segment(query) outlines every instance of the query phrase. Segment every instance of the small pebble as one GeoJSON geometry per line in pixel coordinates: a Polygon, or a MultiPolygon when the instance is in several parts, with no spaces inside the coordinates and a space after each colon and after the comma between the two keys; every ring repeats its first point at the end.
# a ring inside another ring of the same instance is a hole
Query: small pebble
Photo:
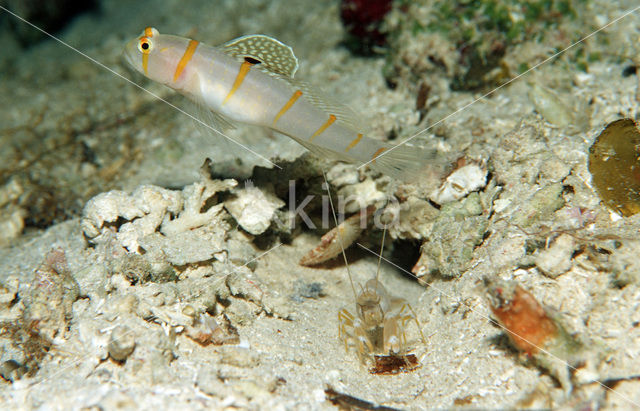
{"type": "Polygon", "coordinates": [[[133,333],[129,328],[130,327],[119,325],[112,331],[110,340],[108,346],[109,353],[112,359],[122,362],[126,360],[128,356],[132,353],[135,347],[135,337],[133,333]]]}
{"type": "Polygon", "coordinates": [[[221,355],[221,363],[244,368],[248,368],[257,366],[259,362],[259,356],[252,350],[235,346],[223,346],[220,351],[221,355]]]}
{"type": "Polygon", "coordinates": [[[185,306],[184,305],[182,312],[185,315],[192,318],[195,318],[197,313],[196,312],[195,308],[191,305],[189,304],[185,306]]]}
{"type": "Polygon", "coordinates": [[[210,367],[201,367],[198,372],[195,382],[199,389],[205,393],[209,395],[214,395],[219,396],[224,393],[227,393],[229,390],[221,380],[219,379],[217,370],[210,367]]]}
{"type": "Polygon", "coordinates": [[[269,395],[269,391],[264,385],[264,383],[260,383],[255,381],[249,380],[242,380],[233,385],[234,392],[236,391],[246,398],[251,399],[258,397],[266,397],[269,395]]]}
{"type": "Polygon", "coordinates": [[[0,366],[0,376],[6,380],[12,382],[20,379],[26,372],[26,368],[15,360],[8,360],[3,362],[0,366]]]}
{"type": "Polygon", "coordinates": [[[260,286],[260,282],[252,272],[247,267],[239,267],[236,271],[228,275],[226,283],[230,291],[233,296],[240,297],[259,304],[263,297],[263,292],[260,286]]]}
{"type": "Polygon", "coordinates": [[[566,234],[561,234],[550,246],[550,247],[540,252],[536,258],[535,263],[538,268],[546,275],[552,278],[554,278],[566,272],[571,268],[572,262],[571,262],[573,253],[575,249],[575,242],[574,238],[566,234]]]}
{"type": "Polygon", "coordinates": [[[291,299],[296,302],[303,302],[304,298],[317,299],[326,295],[323,289],[323,284],[318,282],[312,282],[310,283],[300,279],[295,282],[294,287],[294,292],[291,296],[291,299]]]}
{"type": "Polygon", "coordinates": [[[231,322],[235,325],[244,325],[251,324],[255,319],[255,311],[256,306],[243,300],[237,299],[233,299],[231,305],[225,309],[225,313],[231,322]]]}
{"type": "Polygon", "coordinates": [[[528,94],[529,98],[534,105],[537,112],[547,121],[557,126],[563,127],[568,126],[573,123],[573,116],[566,103],[553,91],[538,84],[532,84],[528,94]]]}

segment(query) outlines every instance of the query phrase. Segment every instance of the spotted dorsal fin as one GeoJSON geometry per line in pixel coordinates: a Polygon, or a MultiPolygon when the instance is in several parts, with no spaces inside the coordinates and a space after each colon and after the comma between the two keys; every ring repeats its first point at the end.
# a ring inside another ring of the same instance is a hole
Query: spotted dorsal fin
{"type": "Polygon", "coordinates": [[[244,59],[253,63],[260,64],[264,70],[290,78],[292,79],[298,67],[298,61],[290,47],[279,41],[271,37],[264,35],[249,35],[234,39],[226,43],[221,46],[222,50],[231,55],[237,58],[244,59]],[[250,59],[259,62],[250,61],[250,59]]]}

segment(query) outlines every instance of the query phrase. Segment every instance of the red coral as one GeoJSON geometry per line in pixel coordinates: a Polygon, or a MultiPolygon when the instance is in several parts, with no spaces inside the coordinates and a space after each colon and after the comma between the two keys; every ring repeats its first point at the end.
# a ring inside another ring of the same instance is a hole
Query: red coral
{"type": "Polygon", "coordinates": [[[380,47],[386,45],[386,34],[380,29],[385,16],[392,9],[392,0],[342,0],[341,5],[341,19],[345,27],[351,38],[349,45],[357,51],[368,54],[376,46],[380,47]]]}

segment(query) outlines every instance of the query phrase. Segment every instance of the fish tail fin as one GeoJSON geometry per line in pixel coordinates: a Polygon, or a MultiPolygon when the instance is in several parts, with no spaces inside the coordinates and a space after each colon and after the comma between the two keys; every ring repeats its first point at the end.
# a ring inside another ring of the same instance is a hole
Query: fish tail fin
{"type": "Polygon", "coordinates": [[[385,145],[380,148],[384,150],[374,159],[367,164],[375,170],[392,177],[407,182],[411,182],[417,180],[426,167],[428,163],[435,158],[435,153],[422,148],[401,143],[395,146],[385,145]]]}
{"type": "Polygon", "coordinates": [[[317,156],[324,158],[334,159],[351,163],[366,165],[381,173],[406,182],[413,182],[420,178],[427,166],[435,157],[435,151],[430,151],[421,147],[411,146],[402,143],[394,146],[375,140],[364,137],[362,139],[367,141],[367,148],[365,152],[359,152],[355,150],[349,155],[321,146],[293,136],[289,136],[317,156]],[[376,148],[379,153],[374,160],[370,160],[370,153],[371,147],[376,148]]]}

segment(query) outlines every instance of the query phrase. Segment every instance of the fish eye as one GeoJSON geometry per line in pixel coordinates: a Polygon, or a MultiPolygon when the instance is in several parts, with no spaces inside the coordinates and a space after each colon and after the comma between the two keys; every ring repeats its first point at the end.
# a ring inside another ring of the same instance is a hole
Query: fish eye
{"type": "Polygon", "coordinates": [[[152,50],[153,46],[151,41],[146,37],[141,37],[138,43],[138,47],[139,51],[145,54],[147,54],[152,50]]]}

